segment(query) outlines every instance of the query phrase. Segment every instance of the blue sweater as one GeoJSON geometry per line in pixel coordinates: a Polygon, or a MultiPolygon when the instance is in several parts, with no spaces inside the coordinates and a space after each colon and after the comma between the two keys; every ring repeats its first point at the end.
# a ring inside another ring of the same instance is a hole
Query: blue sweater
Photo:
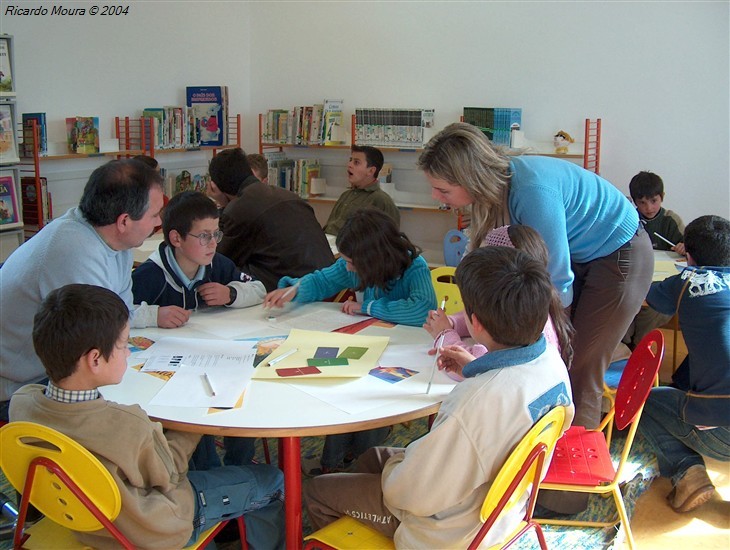
{"type": "Polygon", "coordinates": [[[572,302],[574,275],[571,268],[571,262],[584,263],[603,257],[613,252],[629,241],[637,231],[639,223],[638,214],[627,198],[607,180],[568,161],[549,157],[534,156],[514,157],[510,164],[512,173],[509,196],[509,211],[512,222],[532,227],[543,237],[549,252],[548,271],[565,307],[572,302]]]}
{"type": "MultiPolygon", "coordinates": [[[[417,256],[400,278],[391,282],[392,288],[388,291],[375,287],[369,287],[364,290],[364,297],[361,309],[363,313],[389,322],[420,327],[426,320],[428,312],[436,308],[436,298],[431,279],[429,267],[422,256],[417,256]]],[[[332,265],[299,278],[300,286],[293,301],[305,303],[323,300],[345,289],[358,287],[360,283],[356,273],[348,271],[344,259],[340,258],[332,265]]],[[[278,283],[279,289],[296,283],[297,279],[284,276],[278,283]]]]}
{"type": "Polygon", "coordinates": [[[672,377],[674,386],[686,392],[686,400],[682,412],[684,420],[690,424],[704,426],[730,426],[730,267],[710,267],[696,268],[688,267],[680,274],[652,284],[646,299],[649,306],[661,313],[674,314],[680,295],[679,322],[688,351],[687,356],[672,377]],[[685,283],[688,278],[693,279],[685,289],[685,283]]]}

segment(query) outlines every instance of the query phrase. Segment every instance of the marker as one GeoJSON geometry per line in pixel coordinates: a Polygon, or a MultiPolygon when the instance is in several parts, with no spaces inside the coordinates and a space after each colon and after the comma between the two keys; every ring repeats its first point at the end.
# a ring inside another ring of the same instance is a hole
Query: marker
{"type": "Polygon", "coordinates": [[[439,339],[436,347],[437,351],[432,368],[432,369],[428,384],[426,394],[429,394],[435,372],[437,368],[437,364],[439,356],[439,350],[442,346],[445,334],[442,334],[439,339]]]}
{"type": "Polygon", "coordinates": [[[440,308],[445,314],[445,310],[446,302],[448,297],[445,297],[442,301],[440,307],[440,308]]]}
{"type": "Polygon", "coordinates": [[[272,366],[277,363],[286,358],[296,353],[298,350],[297,348],[293,348],[281,355],[267,362],[267,366],[272,366]]]}
{"type": "Polygon", "coordinates": [[[203,373],[202,377],[204,381],[212,396],[216,396],[216,393],[208,376],[207,373],[203,373]]]}
{"type": "Polygon", "coordinates": [[[673,243],[667,239],[663,236],[656,232],[654,232],[654,235],[661,239],[671,246],[673,247],[677,246],[673,243]]]}

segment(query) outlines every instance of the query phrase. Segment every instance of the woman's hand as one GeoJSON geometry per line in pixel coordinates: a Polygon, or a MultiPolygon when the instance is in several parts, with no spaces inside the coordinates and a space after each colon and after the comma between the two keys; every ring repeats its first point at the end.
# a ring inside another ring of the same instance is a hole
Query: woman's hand
{"type": "Polygon", "coordinates": [[[441,308],[435,310],[431,310],[428,315],[426,322],[423,327],[434,339],[445,330],[452,329],[453,327],[451,321],[441,308]]]}

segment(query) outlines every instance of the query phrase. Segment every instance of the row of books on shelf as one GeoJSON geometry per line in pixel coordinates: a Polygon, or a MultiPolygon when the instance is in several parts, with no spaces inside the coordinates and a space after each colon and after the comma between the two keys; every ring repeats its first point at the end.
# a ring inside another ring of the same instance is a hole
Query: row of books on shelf
{"type": "Polygon", "coordinates": [[[297,106],[292,109],[270,109],[262,118],[261,139],[263,143],[274,144],[309,145],[345,145],[347,141],[347,128],[344,117],[343,108],[343,100],[326,99],[323,103],[310,106],[297,106]]]}
{"type": "Polygon", "coordinates": [[[229,144],[228,125],[229,109],[228,90],[227,86],[188,86],[186,90],[186,106],[149,107],[142,110],[142,116],[152,121],[151,136],[154,149],[181,148],[192,148],[200,146],[221,146],[229,144]]]}
{"type": "MultiPolygon", "coordinates": [[[[142,115],[145,120],[146,143],[152,143],[155,149],[176,148],[195,148],[201,146],[220,146],[229,144],[228,125],[228,86],[193,86],[185,88],[187,105],[143,108],[142,115]]],[[[66,137],[68,153],[93,154],[100,152],[99,135],[99,118],[91,116],[66,117],[66,137]]],[[[48,155],[48,137],[46,113],[22,113],[22,153],[24,157],[32,157],[36,147],[40,156],[48,155]],[[36,121],[37,139],[33,140],[32,121],[36,121]]],[[[0,105],[0,164],[18,162],[17,147],[11,110],[9,105],[0,105]]]]}
{"type": "Polygon", "coordinates": [[[485,135],[496,145],[510,146],[511,142],[511,130],[521,130],[522,118],[522,108],[516,108],[472,107],[463,107],[463,121],[476,126],[480,128],[485,135]]]}
{"type": "Polygon", "coordinates": [[[290,159],[286,157],[285,153],[279,152],[265,153],[268,163],[268,182],[270,185],[283,188],[293,192],[303,198],[309,198],[310,194],[311,179],[320,177],[321,167],[318,159],[290,159]]]}
{"type": "Polygon", "coordinates": [[[431,136],[431,130],[434,126],[434,109],[392,109],[370,108],[356,108],[355,113],[355,142],[359,145],[365,145],[390,148],[422,148],[431,136]]]}

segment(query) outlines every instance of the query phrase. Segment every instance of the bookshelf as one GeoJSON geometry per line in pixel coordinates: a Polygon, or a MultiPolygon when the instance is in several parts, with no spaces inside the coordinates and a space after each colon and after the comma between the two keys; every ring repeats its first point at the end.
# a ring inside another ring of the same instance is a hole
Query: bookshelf
{"type": "Polygon", "coordinates": [[[14,41],[12,35],[0,34],[0,263],[4,262],[7,258],[23,241],[23,218],[19,169],[19,144],[17,128],[18,116],[16,105],[16,69],[14,61],[14,41]]]}
{"type": "MultiPolygon", "coordinates": [[[[422,149],[385,147],[378,147],[385,156],[385,162],[393,166],[392,178],[394,183],[381,183],[381,187],[391,195],[401,214],[401,228],[413,242],[422,248],[425,259],[433,266],[443,265],[443,238],[446,232],[457,227],[458,219],[452,210],[442,207],[431,198],[430,189],[416,165],[417,156],[422,149]]],[[[327,180],[326,193],[318,197],[302,197],[310,203],[320,224],[324,225],[340,194],[348,188],[346,168],[349,160],[349,152],[355,138],[355,115],[351,117],[351,131],[348,145],[304,145],[266,142],[262,139],[264,127],[264,114],[259,114],[258,148],[261,154],[273,152],[286,152],[290,158],[319,159],[320,176],[327,180]]]]}

